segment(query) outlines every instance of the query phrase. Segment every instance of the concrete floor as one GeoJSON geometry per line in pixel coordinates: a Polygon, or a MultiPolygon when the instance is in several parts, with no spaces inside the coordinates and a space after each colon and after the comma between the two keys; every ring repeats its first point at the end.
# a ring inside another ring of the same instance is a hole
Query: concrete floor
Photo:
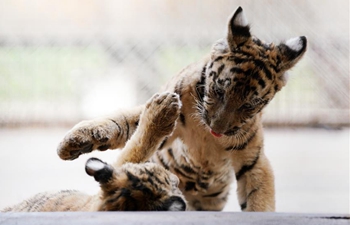
{"type": "MultiPolygon", "coordinates": [[[[339,130],[311,129],[265,129],[265,146],[266,152],[274,168],[276,180],[276,189],[277,211],[282,212],[307,213],[349,213],[349,128],[339,130]]],[[[81,157],[74,161],[61,161],[56,154],[56,146],[64,135],[67,129],[53,129],[43,128],[37,129],[27,128],[25,129],[0,129],[0,208],[16,203],[38,192],[66,189],[77,189],[91,194],[97,193],[98,185],[93,179],[85,174],[84,167],[85,161],[92,156],[98,157],[108,162],[113,162],[119,151],[95,152],[81,157]]],[[[235,184],[233,184],[230,199],[224,211],[240,211],[235,194],[235,184]]]]}
{"type": "Polygon", "coordinates": [[[195,224],[206,225],[211,225],[215,224],[226,225],[238,224],[243,225],[281,225],[279,224],[288,225],[349,225],[350,219],[349,215],[341,214],[306,214],[284,213],[266,213],[252,212],[248,213],[218,212],[59,212],[49,213],[0,213],[0,225],[45,225],[43,224],[58,225],[66,224],[73,225],[99,225],[97,224],[110,225],[120,224],[127,225],[137,225],[141,224],[146,225],[179,225],[191,225],[195,224]]]}

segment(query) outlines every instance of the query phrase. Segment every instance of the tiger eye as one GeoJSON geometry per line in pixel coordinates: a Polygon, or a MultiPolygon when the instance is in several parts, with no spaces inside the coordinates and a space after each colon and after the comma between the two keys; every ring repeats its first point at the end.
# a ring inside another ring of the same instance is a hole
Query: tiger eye
{"type": "Polygon", "coordinates": [[[242,105],[241,108],[244,109],[252,109],[253,107],[254,106],[250,103],[246,103],[242,105]]]}

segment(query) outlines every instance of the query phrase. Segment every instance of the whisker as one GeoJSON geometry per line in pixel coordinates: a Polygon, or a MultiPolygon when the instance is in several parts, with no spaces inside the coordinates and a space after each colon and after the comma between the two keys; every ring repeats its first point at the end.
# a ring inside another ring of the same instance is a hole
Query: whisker
{"type": "Polygon", "coordinates": [[[194,108],[196,112],[191,114],[191,117],[195,119],[198,123],[199,122],[198,126],[202,125],[206,126],[206,124],[203,119],[203,108],[204,110],[203,102],[197,98],[196,97],[192,92],[191,95],[194,99],[196,103],[193,108],[194,108]]]}

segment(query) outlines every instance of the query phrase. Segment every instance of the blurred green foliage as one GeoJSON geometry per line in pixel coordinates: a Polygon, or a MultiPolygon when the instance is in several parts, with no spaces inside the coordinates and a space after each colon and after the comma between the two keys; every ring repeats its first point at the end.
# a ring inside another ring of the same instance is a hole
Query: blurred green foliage
{"type": "Polygon", "coordinates": [[[39,47],[0,47],[0,100],[43,100],[71,97],[74,92],[75,84],[71,83],[76,81],[74,71],[88,71],[88,74],[95,70],[100,70],[106,67],[107,61],[106,53],[97,47],[90,47],[86,48],[80,47],[48,47],[43,46],[39,47]]]}

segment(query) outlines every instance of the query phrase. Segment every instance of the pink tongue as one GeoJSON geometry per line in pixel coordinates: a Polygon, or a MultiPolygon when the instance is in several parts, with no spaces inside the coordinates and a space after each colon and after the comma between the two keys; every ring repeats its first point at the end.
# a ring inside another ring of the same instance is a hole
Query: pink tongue
{"type": "Polygon", "coordinates": [[[212,130],[210,131],[213,136],[217,137],[221,137],[223,135],[221,134],[216,133],[212,130]]]}

